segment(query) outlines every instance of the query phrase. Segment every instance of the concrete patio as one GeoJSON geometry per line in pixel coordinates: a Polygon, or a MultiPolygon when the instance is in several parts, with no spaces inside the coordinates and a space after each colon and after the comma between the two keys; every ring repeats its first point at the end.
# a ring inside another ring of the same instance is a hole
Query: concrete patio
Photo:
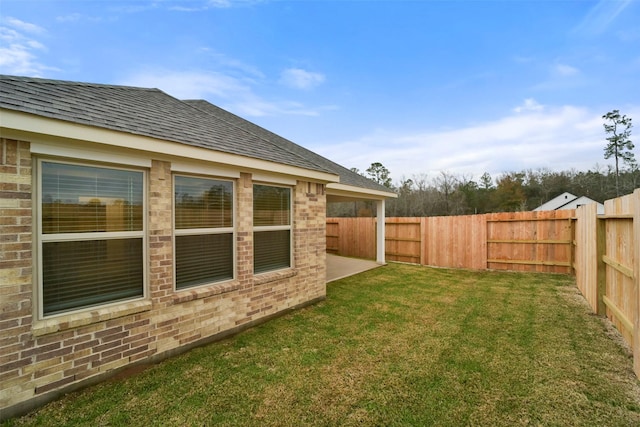
{"type": "Polygon", "coordinates": [[[377,261],[345,257],[335,255],[331,254],[327,254],[327,282],[333,281],[356,274],[385,265],[375,262],[377,261]]]}

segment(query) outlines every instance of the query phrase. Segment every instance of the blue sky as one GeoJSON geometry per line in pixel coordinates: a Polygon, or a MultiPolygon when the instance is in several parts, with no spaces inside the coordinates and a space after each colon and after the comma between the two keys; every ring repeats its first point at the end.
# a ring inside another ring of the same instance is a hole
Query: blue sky
{"type": "MultiPolygon", "coordinates": [[[[0,0],[0,73],[99,83],[155,87],[181,99],[203,98],[348,167],[364,170],[373,162],[381,162],[390,170],[393,181],[416,176],[434,176],[442,172],[478,178],[485,171],[496,177],[501,173],[526,169],[585,170],[611,163],[603,158],[604,136],[601,116],[614,108],[640,122],[640,0],[568,1],[477,0],[459,1],[283,1],[221,0],[199,1],[90,1],[0,0]]],[[[639,144],[640,127],[636,127],[631,138],[639,144]]]]}

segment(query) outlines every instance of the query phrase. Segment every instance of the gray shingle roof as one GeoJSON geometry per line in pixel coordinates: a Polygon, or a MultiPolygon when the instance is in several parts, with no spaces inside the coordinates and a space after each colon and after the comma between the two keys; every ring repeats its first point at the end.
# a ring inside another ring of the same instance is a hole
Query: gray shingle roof
{"type": "Polygon", "coordinates": [[[0,75],[0,108],[18,111],[70,122],[155,138],[274,162],[315,171],[334,173],[339,176],[342,184],[380,191],[390,191],[384,187],[267,130],[204,101],[192,101],[184,102],[156,89],[74,82],[24,77],[0,75]]]}
{"type": "Polygon", "coordinates": [[[373,190],[391,192],[391,190],[324,157],[253,123],[212,104],[205,100],[184,100],[184,102],[193,106],[201,110],[209,113],[218,119],[226,121],[278,146],[279,147],[307,159],[329,171],[339,175],[341,184],[349,185],[373,190]]]}

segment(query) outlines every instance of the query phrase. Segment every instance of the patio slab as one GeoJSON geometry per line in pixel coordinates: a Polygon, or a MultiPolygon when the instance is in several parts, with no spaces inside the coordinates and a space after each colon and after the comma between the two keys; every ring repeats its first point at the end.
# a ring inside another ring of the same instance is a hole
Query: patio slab
{"type": "Polygon", "coordinates": [[[375,261],[353,258],[339,256],[331,254],[327,254],[327,283],[333,281],[356,274],[385,265],[384,264],[380,264],[375,261]]]}

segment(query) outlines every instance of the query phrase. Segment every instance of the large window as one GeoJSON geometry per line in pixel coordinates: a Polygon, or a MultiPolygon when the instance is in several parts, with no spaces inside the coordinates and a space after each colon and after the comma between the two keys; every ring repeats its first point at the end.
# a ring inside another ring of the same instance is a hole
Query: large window
{"type": "Polygon", "coordinates": [[[234,275],[233,236],[233,182],[183,176],[175,176],[175,254],[176,288],[179,289],[232,279],[234,275]]]}
{"type": "Polygon", "coordinates": [[[254,273],[261,273],[291,267],[291,189],[287,188],[256,184],[253,188],[253,211],[254,233],[254,273]]]}
{"type": "Polygon", "coordinates": [[[145,173],[140,171],[47,161],[39,161],[39,216],[38,220],[39,254],[40,313],[45,316],[123,300],[144,297],[144,256],[145,239],[143,211],[145,173]]]}

